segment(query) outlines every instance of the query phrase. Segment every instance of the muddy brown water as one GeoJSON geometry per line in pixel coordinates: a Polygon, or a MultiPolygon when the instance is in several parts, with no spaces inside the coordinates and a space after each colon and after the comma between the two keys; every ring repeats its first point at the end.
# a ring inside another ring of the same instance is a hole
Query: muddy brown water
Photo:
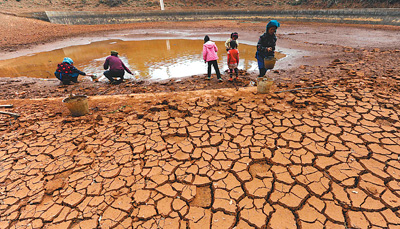
{"type": "MultiPolygon", "coordinates": [[[[64,57],[71,57],[74,61],[74,65],[80,70],[88,74],[95,74],[105,80],[104,73],[103,64],[111,50],[117,50],[121,59],[135,75],[126,74],[125,78],[162,80],[170,78],[176,78],[206,73],[207,67],[202,58],[202,52],[203,40],[175,39],[161,39],[159,40],[144,40],[134,41],[108,40],[95,42],[85,45],[70,46],[63,48],[0,61],[0,77],[19,77],[21,76],[39,78],[54,78],[54,72],[58,63],[62,62],[64,57]]],[[[255,57],[255,46],[244,44],[239,44],[240,59],[239,68],[249,71],[257,70],[257,63],[255,57]]],[[[227,69],[227,53],[225,49],[223,41],[216,41],[219,59],[218,62],[220,70],[223,71],[227,69]]],[[[283,58],[285,54],[277,53],[277,58],[283,58]]]]}

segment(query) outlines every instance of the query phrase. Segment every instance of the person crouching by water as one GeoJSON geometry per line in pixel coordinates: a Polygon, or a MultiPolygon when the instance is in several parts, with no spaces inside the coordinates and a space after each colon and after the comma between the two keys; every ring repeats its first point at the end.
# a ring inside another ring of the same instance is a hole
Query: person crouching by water
{"type": "Polygon", "coordinates": [[[275,53],[275,49],[277,38],[275,34],[278,27],[280,27],[280,23],[276,20],[272,20],[267,24],[266,28],[266,32],[262,35],[260,37],[257,44],[257,49],[256,56],[258,64],[259,70],[259,76],[257,77],[264,77],[267,71],[267,70],[264,63],[264,59],[267,58],[273,58],[275,53]]]}
{"type": "Polygon", "coordinates": [[[72,83],[70,82],[77,83],[78,81],[78,76],[81,75],[86,75],[86,73],[79,70],[74,66],[73,65],[73,61],[70,57],[65,57],[62,63],[58,64],[58,66],[54,74],[55,74],[56,78],[60,80],[61,81],[63,85],[68,85],[72,83]]]}
{"type": "Polygon", "coordinates": [[[133,75],[131,71],[127,68],[118,56],[118,52],[116,51],[111,51],[111,56],[107,57],[103,66],[106,71],[103,73],[110,82],[110,83],[114,84],[118,84],[123,82],[125,70],[126,71],[130,74],[133,75]],[[116,78],[120,78],[117,81],[116,78]]]}
{"type": "Polygon", "coordinates": [[[215,43],[211,41],[208,35],[207,34],[204,38],[203,51],[203,57],[204,61],[208,63],[208,72],[207,70],[208,75],[207,79],[210,79],[211,77],[211,66],[212,64],[217,75],[218,80],[221,81],[222,81],[221,75],[219,70],[217,61],[218,57],[217,53],[218,51],[218,49],[215,43]]]}

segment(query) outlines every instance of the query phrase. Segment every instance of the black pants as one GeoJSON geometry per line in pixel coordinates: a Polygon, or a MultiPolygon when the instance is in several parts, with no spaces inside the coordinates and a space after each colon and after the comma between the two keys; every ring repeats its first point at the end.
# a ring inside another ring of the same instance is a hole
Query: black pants
{"type": "Polygon", "coordinates": [[[71,82],[75,83],[79,82],[77,81],[79,74],[80,73],[76,73],[64,74],[56,72],[55,75],[62,83],[64,85],[70,85],[71,83],[71,82]]]}
{"type": "Polygon", "coordinates": [[[238,68],[234,68],[236,69],[229,69],[230,74],[230,78],[232,78],[233,72],[234,70],[235,72],[236,77],[238,77],[238,72],[239,74],[238,68]]]}
{"type": "Polygon", "coordinates": [[[124,77],[123,77],[125,72],[123,71],[125,70],[108,70],[103,73],[106,77],[111,83],[118,82],[119,82],[119,83],[123,81],[124,77]],[[118,80],[114,79],[116,78],[121,78],[118,80]]]}
{"type": "Polygon", "coordinates": [[[264,77],[267,71],[267,69],[265,68],[259,68],[259,76],[257,77],[264,77]]]}
{"type": "Polygon", "coordinates": [[[218,67],[217,60],[212,60],[214,61],[209,61],[208,64],[208,71],[207,71],[209,79],[211,76],[211,66],[212,64],[217,75],[217,78],[220,79],[221,77],[221,75],[218,67]]]}

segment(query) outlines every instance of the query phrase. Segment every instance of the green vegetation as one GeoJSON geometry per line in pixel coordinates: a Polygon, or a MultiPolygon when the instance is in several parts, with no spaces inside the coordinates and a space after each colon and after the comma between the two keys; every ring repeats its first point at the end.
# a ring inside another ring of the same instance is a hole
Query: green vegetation
{"type": "Polygon", "coordinates": [[[400,3],[400,0],[360,0],[356,1],[344,0],[322,0],[318,1],[298,0],[290,0],[285,2],[286,4],[294,6],[312,6],[310,5],[320,8],[325,8],[337,7],[342,8],[349,5],[353,5],[364,7],[371,7],[388,6],[398,3],[396,4],[400,3]]]}
{"type": "MultiPolygon", "coordinates": [[[[256,9],[260,10],[271,9],[279,10],[280,9],[334,9],[357,8],[400,8],[400,0],[260,0],[217,0],[213,1],[207,0],[164,0],[164,4],[167,10],[178,10],[187,7],[191,9],[245,9],[252,10],[256,9]]],[[[5,7],[28,8],[39,6],[43,7],[44,6],[63,7],[67,6],[75,8],[82,8],[85,10],[91,7],[115,7],[140,8],[144,10],[151,9],[159,9],[160,5],[159,0],[54,0],[0,0],[1,7],[5,7]]]]}
{"type": "Polygon", "coordinates": [[[99,2],[100,4],[104,4],[108,6],[113,7],[119,6],[123,4],[123,2],[126,2],[126,0],[100,0],[99,2]]]}
{"type": "Polygon", "coordinates": [[[371,6],[383,4],[385,5],[389,5],[393,4],[398,3],[400,2],[400,0],[361,0],[357,1],[339,0],[323,0],[323,2],[326,2],[327,6],[328,7],[344,5],[354,3],[359,4],[366,7],[371,6]]]}
{"type": "Polygon", "coordinates": [[[144,4],[148,7],[151,7],[157,4],[157,3],[150,1],[148,1],[144,4]]]}

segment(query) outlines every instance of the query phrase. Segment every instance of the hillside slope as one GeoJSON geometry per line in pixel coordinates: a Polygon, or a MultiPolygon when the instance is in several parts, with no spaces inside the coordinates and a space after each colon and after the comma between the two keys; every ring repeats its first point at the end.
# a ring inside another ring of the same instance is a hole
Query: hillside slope
{"type": "MultiPolygon", "coordinates": [[[[256,9],[260,10],[265,9],[321,9],[329,8],[331,9],[342,8],[400,8],[400,0],[358,0],[354,1],[338,0],[271,0],[267,1],[247,0],[218,0],[214,1],[202,0],[164,0],[165,10],[191,10],[212,9],[225,10],[232,9],[236,10],[241,9],[252,10],[256,9]]],[[[134,10],[149,11],[160,9],[160,2],[157,0],[71,0],[0,0],[0,12],[5,13],[17,13],[41,11],[47,10],[60,11],[66,11],[70,10],[79,11],[105,11],[109,10],[116,11],[130,11],[134,10]]]]}

